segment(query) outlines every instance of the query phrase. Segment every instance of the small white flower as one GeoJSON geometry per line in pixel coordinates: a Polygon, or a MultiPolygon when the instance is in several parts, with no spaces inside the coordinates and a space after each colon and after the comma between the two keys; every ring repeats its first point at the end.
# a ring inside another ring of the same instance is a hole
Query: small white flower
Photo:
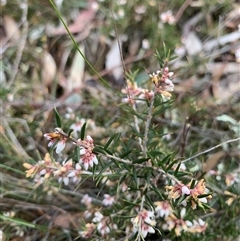
{"type": "Polygon", "coordinates": [[[103,218],[104,216],[98,211],[96,212],[95,212],[94,216],[95,214],[95,216],[92,221],[92,222],[96,223],[100,222],[103,218]]]}
{"type": "Polygon", "coordinates": [[[92,198],[87,194],[85,194],[82,199],[81,202],[82,203],[86,205],[87,206],[89,206],[91,204],[92,200],[92,198]]]}
{"type": "Polygon", "coordinates": [[[104,194],[104,198],[102,202],[104,204],[102,205],[109,206],[113,205],[114,201],[115,201],[114,197],[111,196],[107,194],[104,194]]]}
{"type": "Polygon", "coordinates": [[[187,186],[183,186],[182,189],[182,193],[188,195],[190,194],[190,191],[188,187],[187,186]]]}
{"type": "Polygon", "coordinates": [[[65,147],[66,143],[66,141],[67,140],[64,139],[60,140],[57,144],[56,149],[56,153],[59,154],[60,154],[65,147]]]}

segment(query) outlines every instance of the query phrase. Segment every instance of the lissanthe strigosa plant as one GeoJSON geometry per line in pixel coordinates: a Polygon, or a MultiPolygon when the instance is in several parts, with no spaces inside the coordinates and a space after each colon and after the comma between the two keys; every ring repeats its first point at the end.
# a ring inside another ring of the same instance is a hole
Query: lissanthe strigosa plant
{"type": "Polygon", "coordinates": [[[157,71],[150,74],[146,84],[147,88],[139,87],[135,81],[135,72],[127,75],[126,87],[122,91],[122,101],[120,105],[123,111],[130,113],[132,118],[123,123],[123,132],[118,131],[108,138],[104,145],[95,143],[92,137],[87,133],[89,128],[94,130],[95,126],[94,121],[76,117],[75,122],[67,129],[62,130],[60,117],[55,109],[57,126],[53,132],[44,134],[48,141],[50,150],[43,159],[34,164],[24,163],[26,169],[26,176],[32,178],[40,185],[44,185],[51,180],[57,180],[60,186],[75,186],[77,191],[81,193],[81,202],[84,206],[85,210],[80,221],[82,224],[78,231],[79,239],[98,240],[176,240],[200,240],[208,225],[202,217],[210,207],[206,204],[211,197],[211,193],[206,187],[204,179],[195,180],[184,164],[171,153],[163,153],[167,151],[161,149],[162,133],[157,125],[152,124],[153,119],[171,107],[173,100],[170,92],[174,92],[174,85],[172,81],[174,77],[174,73],[170,71],[167,60],[164,60],[157,71]],[[95,186],[95,192],[88,192],[80,189],[86,179],[91,181],[91,186],[95,186]],[[62,154],[67,143],[72,146],[66,158],[62,159],[62,154]]]}

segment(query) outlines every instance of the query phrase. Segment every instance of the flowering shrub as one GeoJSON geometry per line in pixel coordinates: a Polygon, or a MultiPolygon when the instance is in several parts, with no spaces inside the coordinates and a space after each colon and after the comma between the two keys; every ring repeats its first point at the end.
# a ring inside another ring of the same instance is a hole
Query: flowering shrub
{"type": "MultiPolygon", "coordinates": [[[[171,239],[177,236],[194,239],[203,233],[207,228],[208,224],[204,220],[204,215],[209,209],[208,203],[211,197],[211,193],[206,187],[205,179],[198,180],[191,175],[185,166],[171,154],[163,153],[159,144],[163,140],[159,135],[157,127],[152,124],[152,119],[170,107],[172,103],[172,96],[170,92],[174,91],[174,85],[172,81],[174,73],[170,71],[166,60],[159,70],[149,75],[148,88],[137,87],[134,74],[129,74],[126,88],[122,90],[122,102],[121,106],[124,111],[129,111],[132,115],[128,131],[128,139],[121,140],[121,133],[115,133],[103,144],[96,144],[91,136],[87,134],[88,121],[79,121],[70,125],[70,130],[61,129],[61,119],[57,113],[56,117],[58,125],[53,132],[44,134],[45,138],[49,141],[49,151],[42,160],[33,165],[25,162],[26,176],[33,178],[36,183],[44,185],[48,180],[56,180],[66,186],[73,185],[80,189],[84,179],[91,177],[93,185],[101,189],[96,193],[84,193],[81,202],[86,207],[82,219],[85,224],[79,232],[79,236],[83,239],[100,240],[115,240],[123,238],[130,240],[134,240],[171,239]],[[63,156],[67,144],[72,146],[63,156]],[[55,158],[55,152],[59,157],[55,158]]],[[[91,126],[94,121],[90,120],[91,126]]]]}

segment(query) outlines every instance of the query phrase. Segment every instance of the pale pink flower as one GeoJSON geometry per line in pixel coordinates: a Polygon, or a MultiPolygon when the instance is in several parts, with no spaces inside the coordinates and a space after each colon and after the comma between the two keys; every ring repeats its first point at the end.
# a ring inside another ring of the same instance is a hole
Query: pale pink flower
{"type": "Polygon", "coordinates": [[[128,189],[128,187],[126,183],[124,181],[121,185],[121,188],[122,192],[126,192],[128,189]]]}
{"type": "Polygon", "coordinates": [[[189,227],[193,225],[192,224],[190,221],[186,220],[184,220],[184,217],[186,213],[186,209],[184,208],[183,208],[180,213],[180,218],[178,218],[173,214],[169,215],[165,220],[166,220],[166,224],[167,224],[166,228],[171,231],[172,230],[174,230],[176,235],[179,236],[180,236],[182,231],[188,231],[189,227]]]}
{"type": "Polygon", "coordinates": [[[115,201],[114,197],[111,196],[107,194],[104,194],[104,198],[102,202],[104,204],[102,205],[109,206],[113,205],[114,201],[115,201]]]}
{"type": "Polygon", "coordinates": [[[102,235],[100,236],[105,236],[106,234],[110,232],[110,228],[109,227],[106,223],[107,222],[100,222],[99,224],[98,222],[97,228],[98,232],[102,235]]]}
{"type": "Polygon", "coordinates": [[[185,185],[181,183],[178,183],[173,186],[166,186],[167,191],[168,189],[168,194],[169,198],[171,198],[175,200],[184,195],[184,194],[189,195],[190,193],[190,189],[185,185]]]}
{"type": "MultiPolygon", "coordinates": [[[[108,217],[105,217],[98,211],[94,214],[95,216],[92,221],[95,223],[97,223],[97,229],[99,233],[103,236],[104,236],[108,233],[110,232],[110,223],[108,223],[109,219],[108,217]]],[[[111,226],[112,228],[112,225],[111,226]]]]}
{"type": "Polygon", "coordinates": [[[85,194],[82,199],[81,202],[82,203],[87,206],[90,206],[92,202],[92,198],[87,194],[85,194]]]}
{"type": "Polygon", "coordinates": [[[239,173],[235,172],[234,173],[230,173],[226,174],[225,178],[225,182],[227,186],[231,186],[235,183],[239,183],[240,182],[239,173]]]}
{"type": "MultiPolygon", "coordinates": [[[[154,72],[151,74],[149,74],[151,81],[153,82],[156,87],[158,92],[161,93],[165,94],[164,92],[168,93],[168,91],[173,91],[174,89],[174,85],[170,79],[172,78],[174,74],[173,72],[169,72],[169,68],[167,67],[165,67],[160,70],[156,71],[156,73],[154,72]]],[[[170,92],[169,95],[171,96],[170,92]]]]}
{"type": "Polygon", "coordinates": [[[164,217],[164,216],[167,217],[173,212],[172,208],[169,202],[167,201],[159,201],[154,203],[156,206],[155,210],[157,214],[157,216],[164,217]]]}
{"type": "Polygon", "coordinates": [[[91,238],[95,229],[95,225],[92,223],[88,223],[85,225],[85,229],[84,231],[80,231],[79,234],[82,238],[91,238]]]}
{"type": "Polygon", "coordinates": [[[92,221],[95,223],[97,223],[101,221],[104,217],[99,211],[98,211],[94,213],[94,217],[95,216],[92,221]]]}
{"type": "Polygon", "coordinates": [[[57,132],[52,132],[54,133],[48,133],[44,134],[44,137],[48,139],[49,140],[48,147],[49,147],[53,146],[57,141],[57,144],[55,148],[56,148],[56,153],[59,154],[60,154],[65,147],[67,139],[67,138],[64,137],[57,132]]]}
{"type": "Polygon", "coordinates": [[[200,218],[196,221],[197,220],[193,220],[192,225],[190,225],[187,231],[193,233],[201,233],[205,231],[207,227],[207,223],[206,223],[201,219],[200,218]]]}
{"type": "MultiPolygon", "coordinates": [[[[235,50],[235,54],[236,62],[239,63],[240,63],[240,47],[239,47],[235,50]]],[[[240,25],[239,24],[239,26],[240,26],[240,25]]]]}
{"type": "Polygon", "coordinates": [[[139,213],[136,217],[131,219],[132,225],[133,223],[133,228],[134,232],[139,232],[139,236],[140,235],[144,238],[146,237],[148,233],[155,233],[155,231],[152,226],[155,226],[156,223],[154,219],[154,213],[150,211],[144,209],[139,212],[139,213]]]}
{"type": "Polygon", "coordinates": [[[148,40],[149,39],[143,39],[142,42],[142,48],[146,50],[150,48],[150,44],[148,40]]]}
{"type": "Polygon", "coordinates": [[[78,162],[77,164],[76,162],[75,167],[75,169],[69,170],[69,172],[67,176],[70,178],[72,179],[70,180],[74,183],[82,181],[81,180],[81,175],[80,177],[81,173],[81,167],[78,162]]]}
{"type": "Polygon", "coordinates": [[[145,5],[137,5],[135,8],[135,12],[138,14],[144,14],[145,13],[147,9],[145,5]]]}
{"type": "Polygon", "coordinates": [[[127,88],[123,89],[122,88],[122,93],[127,94],[127,97],[123,98],[122,101],[124,103],[134,104],[135,102],[139,102],[141,101],[135,99],[140,98],[142,98],[139,96],[143,96],[142,94],[146,91],[148,91],[144,89],[137,86],[137,83],[133,83],[129,81],[127,81],[127,88]]]}
{"type": "Polygon", "coordinates": [[[94,164],[98,165],[98,160],[95,154],[92,153],[92,151],[94,147],[93,143],[93,139],[88,135],[86,138],[86,140],[82,141],[80,139],[78,140],[80,147],[80,158],[79,163],[84,165],[85,170],[88,170],[89,166],[92,167],[93,167],[94,164]]]}
{"type": "Polygon", "coordinates": [[[173,15],[171,10],[170,10],[166,12],[163,12],[160,16],[161,19],[163,23],[167,23],[171,25],[175,23],[175,21],[176,21],[174,16],[173,15]]]}
{"type": "Polygon", "coordinates": [[[144,99],[145,99],[149,101],[153,99],[154,95],[154,92],[152,90],[150,91],[146,89],[147,90],[143,90],[143,93],[138,97],[144,99]]]}
{"type": "Polygon", "coordinates": [[[54,172],[54,176],[58,177],[58,181],[59,183],[63,182],[66,186],[68,185],[70,180],[68,174],[69,176],[69,171],[71,171],[75,168],[73,168],[73,164],[72,160],[70,160],[64,163],[63,164],[59,169],[54,172]]]}
{"type": "Polygon", "coordinates": [[[188,194],[190,194],[190,190],[187,186],[183,186],[182,189],[182,194],[190,195],[188,194]]]}

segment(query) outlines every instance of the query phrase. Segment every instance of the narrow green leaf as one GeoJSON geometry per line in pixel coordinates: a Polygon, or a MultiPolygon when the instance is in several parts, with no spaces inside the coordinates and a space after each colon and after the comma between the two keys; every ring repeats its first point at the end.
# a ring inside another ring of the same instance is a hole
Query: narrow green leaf
{"type": "Polygon", "coordinates": [[[111,155],[113,154],[111,153],[110,153],[102,148],[101,146],[95,146],[93,150],[93,153],[97,154],[98,153],[106,154],[107,153],[111,155]]]}
{"type": "Polygon", "coordinates": [[[81,130],[80,136],[81,140],[84,140],[85,134],[86,124],[88,123],[85,122],[82,127],[81,130]]]}
{"type": "Polygon", "coordinates": [[[156,109],[158,110],[154,111],[152,115],[155,116],[156,116],[162,113],[166,110],[170,108],[170,105],[166,105],[168,106],[163,106],[162,108],[162,106],[156,109]]]}
{"type": "Polygon", "coordinates": [[[197,198],[202,198],[207,197],[213,194],[211,193],[206,194],[198,195],[197,198]]]}
{"type": "Polygon", "coordinates": [[[119,134],[120,133],[116,133],[112,135],[104,146],[104,150],[106,150],[112,142],[119,134]]]}
{"type": "Polygon", "coordinates": [[[22,225],[28,227],[35,228],[36,226],[36,225],[25,221],[17,218],[6,217],[8,216],[2,215],[0,213],[0,218],[3,220],[7,220],[11,222],[12,223],[14,223],[18,225],[22,225]]]}
{"type": "Polygon", "coordinates": [[[131,153],[132,153],[133,150],[131,149],[129,150],[128,150],[120,155],[120,156],[118,157],[123,158],[127,156],[131,153]]]}
{"type": "Polygon", "coordinates": [[[174,173],[174,175],[175,177],[178,173],[179,169],[181,165],[181,162],[180,162],[177,167],[174,173]]]}
{"type": "Polygon", "coordinates": [[[56,126],[60,128],[62,127],[61,120],[60,116],[55,106],[54,108],[55,118],[56,126]]]}
{"type": "Polygon", "coordinates": [[[73,129],[70,129],[68,132],[68,137],[70,137],[73,131],[73,129]]]}
{"type": "Polygon", "coordinates": [[[175,160],[173,161],[168,165],[167,170],[169,170],[180,160],[175,160]]]}
{"type": "Polygon", "coordinates": [[[152,201],[148,196],[149,195],[145,195],[146,199],[149,203],[151,207],[154,207],[154,203],[152,201]]]}
{"type": "Polygon", "coordinates": [[[162,166],[164,164],[168,164],[171,158],[172,154],[169,154],[161,160],[158,161],[159,166],[162,166]]]}
{"type": "Polygon", "coordinates": [[[138,181],[136,169],[133,169],[133,178],[136,185],[138,188],[138,181]]]}
{"type": "Polygon", "coordinates": [[[133,163],[137,163],[140,164],[149,160],[149,158],[139,158],[141,159],[134,160],[133,163]]]}
{"type": "Polygon", "coordinates": [[[193,189],[195,185],[196,181],[192,179],[190,187],[190,189],[193,189]]]}

